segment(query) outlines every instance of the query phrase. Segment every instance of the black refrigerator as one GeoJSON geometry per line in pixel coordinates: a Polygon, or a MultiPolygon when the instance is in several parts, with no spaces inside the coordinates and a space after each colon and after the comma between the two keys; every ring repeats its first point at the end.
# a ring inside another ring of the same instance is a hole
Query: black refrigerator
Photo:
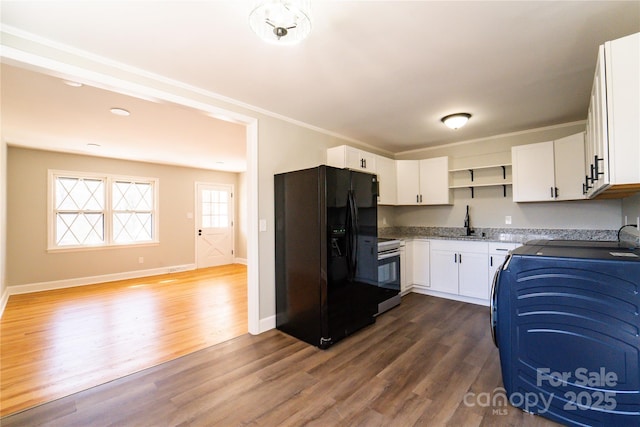
{"type": "Polygon", "coordinates": [[[326,348],[361,328],[374,322],[377,311],[377,200],[378,186],[376,175],[324,166],[275,175],[275,228],[276,326],[279,330],[320,348],[326,348]]]}

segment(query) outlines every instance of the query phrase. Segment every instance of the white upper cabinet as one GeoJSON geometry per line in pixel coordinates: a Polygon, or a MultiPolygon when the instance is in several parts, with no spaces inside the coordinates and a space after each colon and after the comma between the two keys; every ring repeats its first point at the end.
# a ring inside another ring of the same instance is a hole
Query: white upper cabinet
{"type": "Polygon", "coordinates": [[[397,180],[396,161],[382,156],[376,156],[376,165],[379,187],[379,194],[378,205],[395,205],[397,202],[397,180]]]}
{"type": "Polygon", "coordinates": [[[420,182],[419,178],[420,170],[420,160],[396,160],[397,180],[397,205],[420,205],[419,195],[420,197],[420,182]]]}
{"type": "Polygon", "coordinates": [[[554,172],[554,145],[552,141],[537,143],[512,147],[512,168],[513,202],[541,201],[547,201],[554,199],[553,189],[555,185],[554,172]]]}
{"type": "Polygon", "coordinates": [[[423,197],[422,204],[431,204],[438,205],[451,203],[451,191],[449,187],[449,157],[442,157],[420,160],[420,189],[423,197]]]}
{"type": "Polygon", "coordinates": [[[585,133],[581,132],[554,141],[554,157],[555,185],[554,200],[577,200],[586,198],[583,188],[585,170],[583,160],[585,156],[584,152],[585,146],[585,133]]]}
{"type": "Polygon", "coordinates": [[[604,44],[599,51],[587,120],[586,149],[586,175],[583,179],[587,189],[587,197],[592,198],[605,193],[604,197],[624,197],[640,190],[640,127],[638,120],[640,113],[640,32],[604,44]]]}
{"type": "Polygon", "coordinates": [[[513,195],[513,201],[518,202],[576,200],[586,198],[583,192],[584,174],[584,133],[581,132],[558,140],[512,147],[513,195]]]}
{"type": "Polygon", "coordinates": [[[449,187],[449,164],[448,157],[442,157],[419,160],[400,160],[396,161],[397,174],[397,205],[442,205],[451,203],[451,191],[449,187]]]}
{"type": "Polygon", "coordinates": [[[376,174],[376,155],[374,154],[345,145],[343,145],[327,149],[327,165],[339,168],[344,168],[376,174]]]}

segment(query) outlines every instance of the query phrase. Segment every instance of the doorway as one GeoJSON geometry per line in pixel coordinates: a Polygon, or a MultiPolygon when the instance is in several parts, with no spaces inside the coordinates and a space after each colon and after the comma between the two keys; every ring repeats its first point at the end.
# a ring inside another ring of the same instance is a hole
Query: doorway
{"type": "Polygon", "coordinates": [[[195,223],[196,229],[196,263],[198,269],[224,265],[234,263],[234,194],[232,185],[197,182],[196,187],[196,219],[195,223]]]}

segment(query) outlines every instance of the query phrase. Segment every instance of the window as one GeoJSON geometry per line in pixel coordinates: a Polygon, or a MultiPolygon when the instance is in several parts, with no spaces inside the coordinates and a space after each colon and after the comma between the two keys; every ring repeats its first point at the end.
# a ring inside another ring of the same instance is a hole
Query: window
{"type": "Polygon", "coordinates": [[[228,200],[229,192],[225,190],[218,190],[202,189],[202,228],[222,228],[227,227],[229,222],[228,209],[228,200]]]}
{"type": "Polygon", "coordinates": [[[50,171],[49,175],[50,197],[49,248],[54,249],[137,244],[157,242],[157,220],[156,205],[158,186],[158,180],[151,178],[134,178],[71,172],[50,171]]]}

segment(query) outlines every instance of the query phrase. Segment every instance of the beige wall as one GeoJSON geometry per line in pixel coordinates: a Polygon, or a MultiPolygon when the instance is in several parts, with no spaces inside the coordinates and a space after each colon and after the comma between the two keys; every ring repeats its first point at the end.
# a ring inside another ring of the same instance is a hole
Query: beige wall
{"type": "Polygon", "coordinates": [[[248,257],[247,248],[248,223],[247,210],[247,176],[246,172],[237,174],[236,199],[236,203],[237,209],[236,213],[235,244],[236,249],[235,256],[240,259],[246,262],[248,257]]]}
{"type": "MultiPolygon", "coordinates": [[[[503,197],[503,187],[475,188],[474,199],[467,188],[453,189],[453,206],[397,207],[381,211],[379,222],[384,218],[392,225],[403,226],[428,226],[463,227],[466,207],[469,204],[472,227],[520,228],[536,228],[617,229],[621,224],[621,200],[599,200],[535,203],[513,203],[511,187],[507,187],[507,197],[503,197]],[[504,218],[508,215],[512,217],[512,225],[506,225],[504,218]]],[[[445,156],[450,156],[451,169],[482,165],[497,164],[505,161],[510,163],[512,146],[547,141],[570,135],[584,130],[584,122],[499,136],[469,143],[448,144],[434,149],[422,150],[397,155],[396,159],[415,159],[445,156]]],[[[480,173],[501,173],[495,170],[480,173]]],[[[583,161],[577,157],[576,161],[583,161]]]]}
{"type": "Polygon", "coordinates": [[[7,191],[7,187],[6,183],[7,177],[7,144],[0,140],[0,314],[3,310],[2,304],[6,295],[7,284],[6,283],[6,240],[7,224],[6,220],[7,208],[7,199],[6,195],[7,191]]]}
{"type": "MultiPolygon", "coordinates": [[[[626,218],[626,224],[635,224],[636,226],[640,226],[640,192],[634,196],[623,199],[622,206],[622,216],[621,220],[624,224],[626,218]]],[[[636,233],[639,234],[640,230],[636,233]]]]}
{"type": "Polygon", "coordinates": [[[67,279],[82,278],[142,270],[148,270],[195,263],[195,234],[194,219],[187,216],[195,210],[195,181],[237,185],[237,174],[147,163],[68,154],[15,147],[8,147],[8,161],[7,198],[8,202],[7,265],[7,282],[9,286],[31,284],[67,279]],[[48,169],[94,172],[130,176],[153,177],[159,179],[159,235],[160,241],[158,245],[62,252],[47,252],[47,194],[48,169]],[[144,258],[143,265],[138,262],[139,256],[144,258]]]}

